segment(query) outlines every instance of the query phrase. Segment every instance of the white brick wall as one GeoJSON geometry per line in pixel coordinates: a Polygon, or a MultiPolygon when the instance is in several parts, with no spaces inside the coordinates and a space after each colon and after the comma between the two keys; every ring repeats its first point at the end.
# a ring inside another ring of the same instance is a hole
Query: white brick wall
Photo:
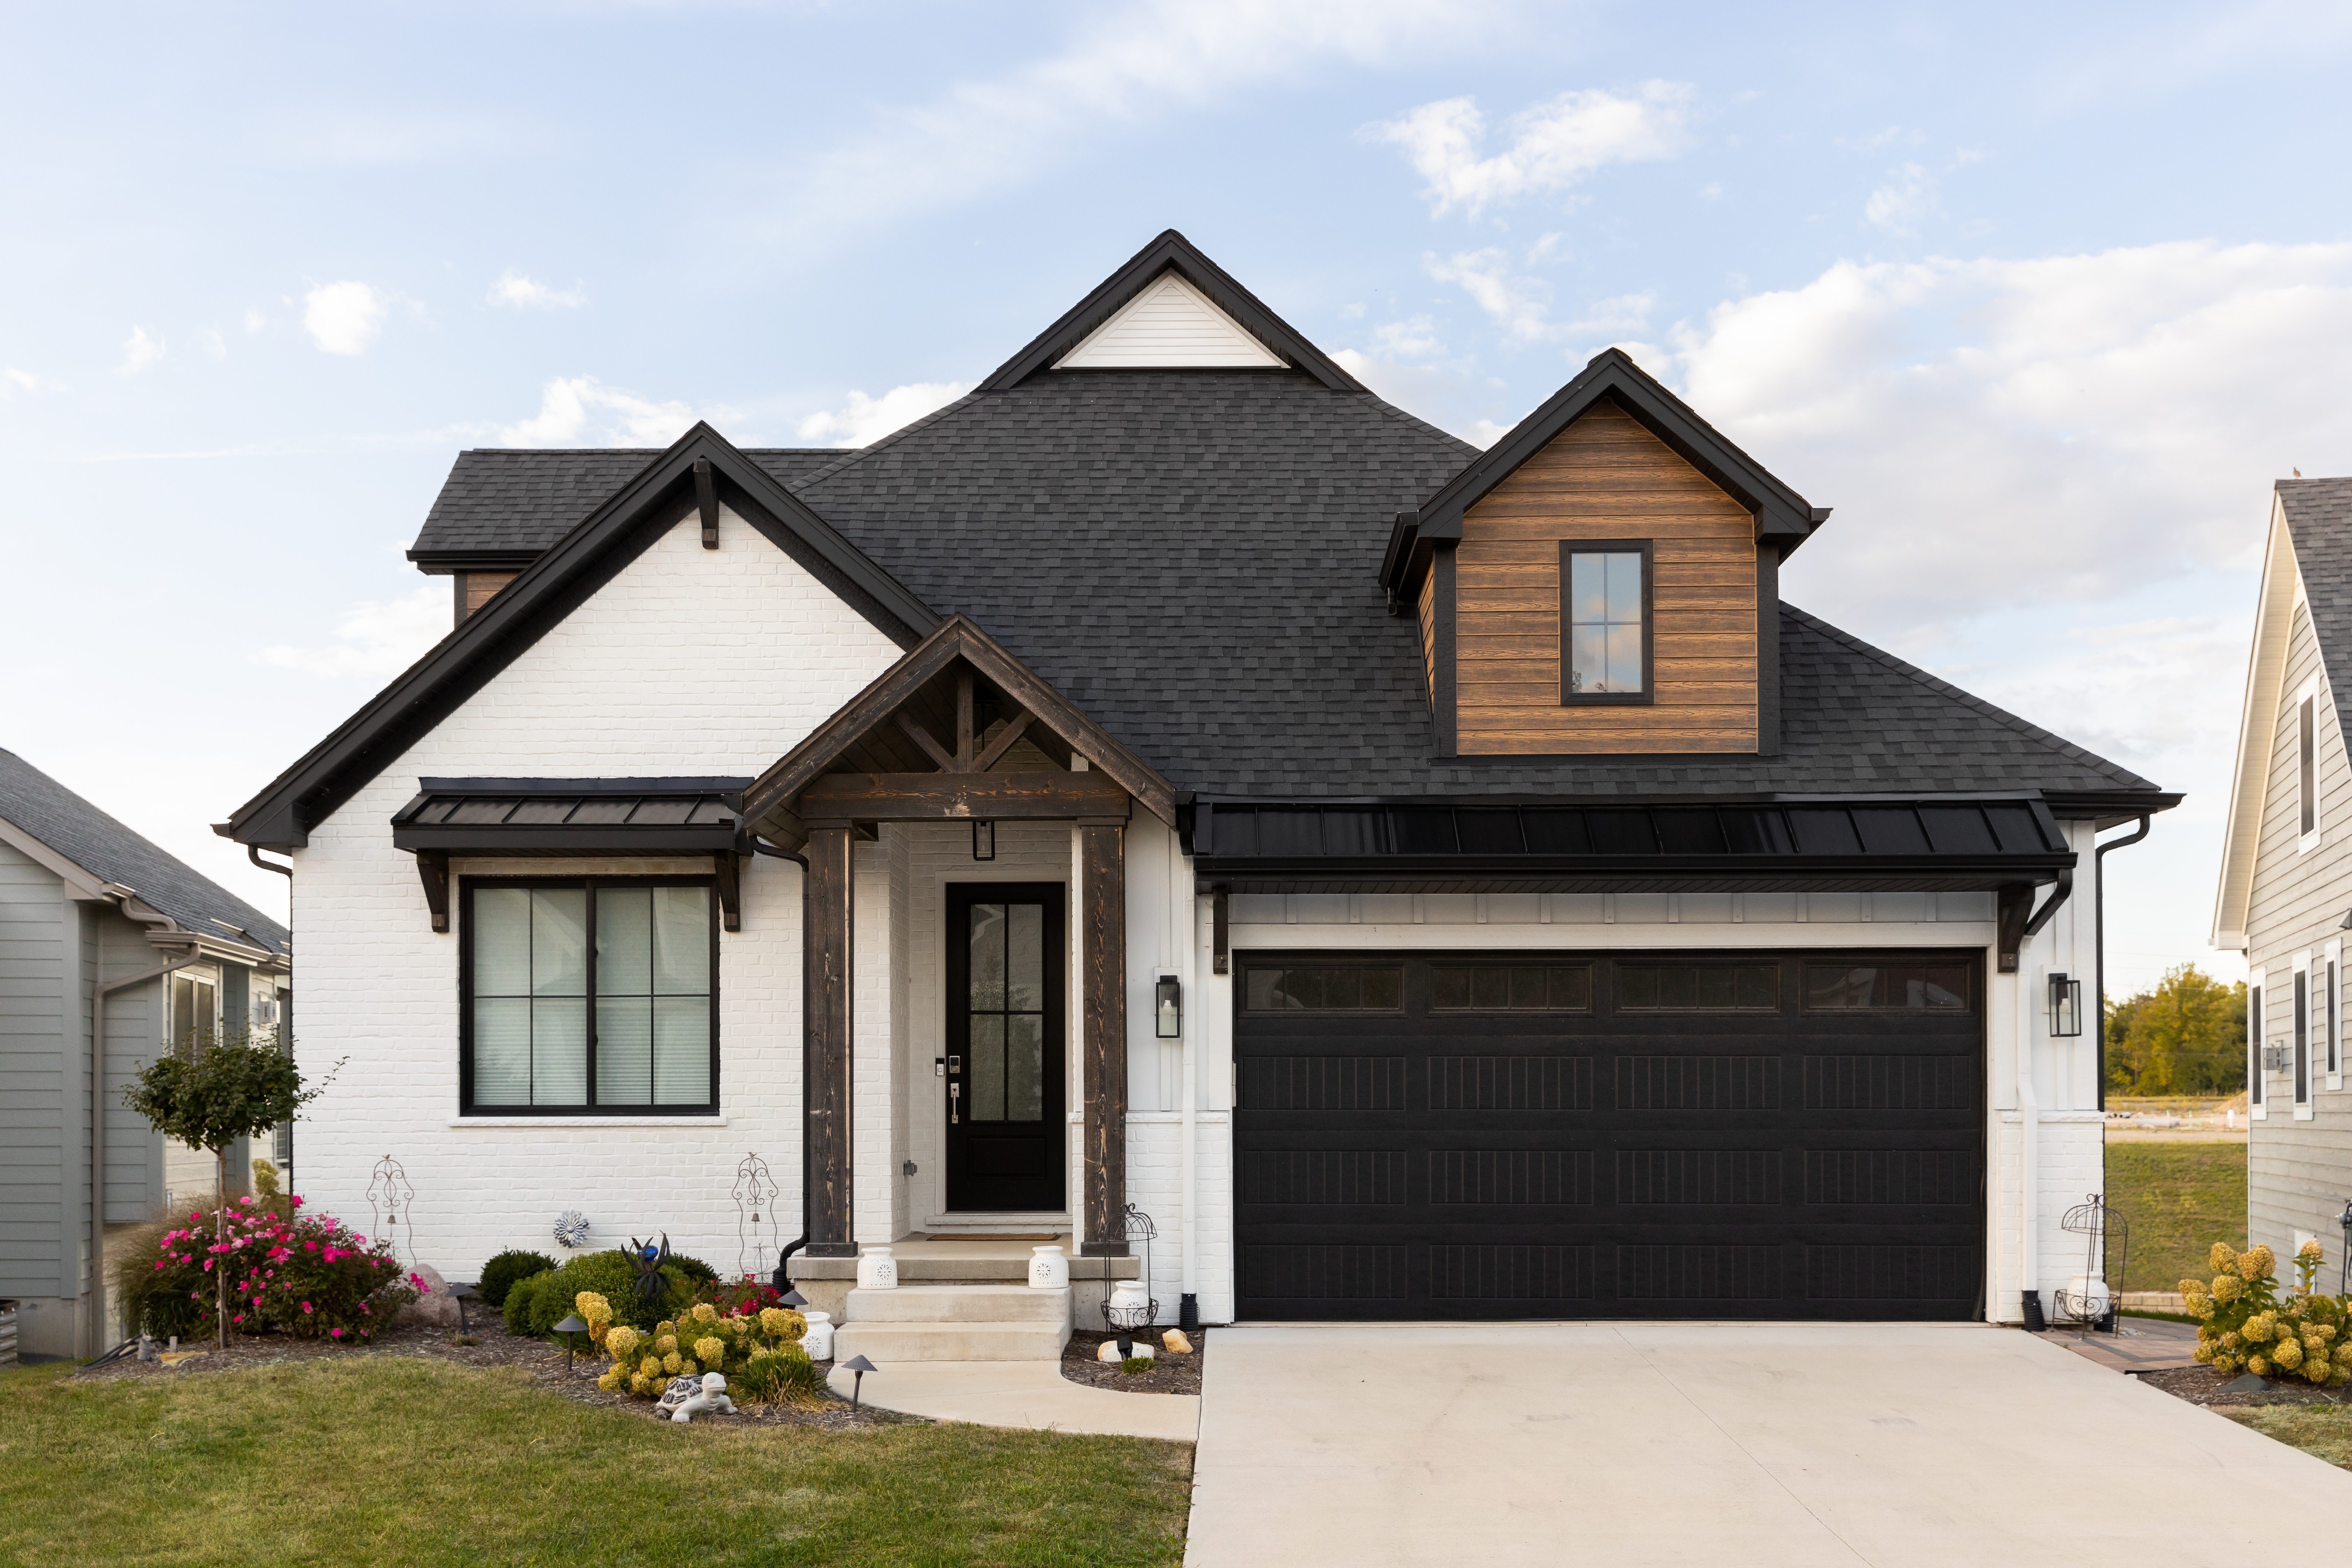
{"type": "MultiPolygon", "coordinates": [[[[740,519],[725,514],[719,552],[702,550],[698,521],[683,521],[339,809],[295,855],[294,921],[300,943],[299,1061],[313,1082],[342,1062],[326,1096],[310,1107],[297,1134],[298,1184],[313,1204],[370,1229],[369,1172],[383,1154],[400,1159],[414,1187],[415,1252],[452,1278],[469,1278],[489,1254],[517,1245],[555,1253],[549,1228],[564,1207],[588,1215],[599,1247],[665,1228],[677,1247],[731,1271],[740,1247],[732,1187],[737,1163],[756,1150],[783,1187],[784,1236],[797,1233],[799,1210],[800,872],[787,862],[756,858],[745,868],[742,931],[722,934],[720,948],[721,1118],[718,1125],[624,1117],[567,1122],[457,1122],[457,936],[432,933],[412,856],[393,849],[387,820],[424,777],[757,774],[895,660],[900,650],[740,519]]],[[[452,872],[549,874],[549,861],[456,862],[452,872]]],[[[645,871],[646,862],[565,863],[565,871],[645,871]]],[[[674,868],[708,872],[708,858],[674,868]]]]}

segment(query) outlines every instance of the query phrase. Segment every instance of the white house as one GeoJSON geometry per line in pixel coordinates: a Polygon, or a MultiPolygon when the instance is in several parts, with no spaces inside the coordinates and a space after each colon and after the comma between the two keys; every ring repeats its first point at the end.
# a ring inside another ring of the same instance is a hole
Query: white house
{"type": "Polygon", "coordinates": [[[1136,1271],[1129,1210],[1147,1215],[1162,1319],[1661,1316],[2003,1319],[2080,1267],[2057,1218],[2102,1181],[2096,1033],[2069,1033],[2096,965],[2095,836],[2179,798],[1779,601],[1778,568],[1828,517],[1612,350],[1484,454],[1382,402],[1173,231],[1155,241],[961,400],[860,451],[740,450],[701,426],[666,452],[464,452],[411,554],[454,581],[457,625],[443,642],[223,827],[292,858],[306,973],[305,1058],[351,1061],[306,1123],[305,1190],[331,1210],[362,1212],[380,1161],[405,1171],[418,1254],[457,1278],[578,1208],[602,1245],[657,1231],[723,1269],[772,1264],[754,1155],[779,1188],[795,1279],[837,1306],[859,1247],[897,1244],[912,1280],[1016,1279],[1031,1237],[1068,1236],[1084,1278],[1136,1271]]]}

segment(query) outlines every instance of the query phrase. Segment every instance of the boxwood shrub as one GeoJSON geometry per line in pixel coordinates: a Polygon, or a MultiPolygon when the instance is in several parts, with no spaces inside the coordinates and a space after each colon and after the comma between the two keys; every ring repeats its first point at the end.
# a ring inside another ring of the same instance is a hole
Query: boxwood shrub
{"type": "Polygon", "coordinates": [[[509,1291],[515,1282],[538,1274],[553,1271],[557,1266],[553,1260],[535,1251],[510,1249],[494,1256],[483,1267],[476,1288],[478,1297],[495,1310],[502,1310],[509,1291]]]}

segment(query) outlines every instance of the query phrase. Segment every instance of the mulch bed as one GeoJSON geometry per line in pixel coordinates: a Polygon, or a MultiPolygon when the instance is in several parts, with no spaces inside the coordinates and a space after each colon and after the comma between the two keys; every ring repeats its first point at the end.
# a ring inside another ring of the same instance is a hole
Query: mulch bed
{"type": "Polygon", "coordinates": [[[1160,1330],[1150,1331],[1159,1354],[1151,1372],[1137,1374],[1125,1373],[1118,1363],[1098,1361],[1098,1346],[1116,1336],[1102,1332],[1081,1331],[1074,1332],[1064,1352],[1059,1369],[1066,1380],[1123,1393],[1194,1394],[1201,1394],[1209,1331],[1197,1329],[1188,1335],[1195,1348],[1191,1355],[1173,1355],[1156,1343],[1160,1330]]]}
{"type": "Polygon", "coordinates": [[[2135,1373],[2143,1383],[2196,1405],[2210,1407],[2352,1404],[2352,1389],[2322,1389],[2305,1382],[2271,1382],[2261,1391],[2222,1393],[2223,1385],[2233,1380],[2204,1366],[2135,1373]]]}
{"type": "MultiPolygon", "coordinates": [[[[594,1383],[610,1361],[594,1350],[576,1356],[567,1375],[564,1351],[543,1341],[507,1334],[493,1314],[488,1322],[472,1324],[474,1344],[460,1344],[456,1331],[425,1324],[400,1324],[362,1347],[275,1334],[253,1336],[231,1334],[229,1346],[172,1366],[128,1358],[76,1373],[76,1379],[94,1382],[220,1373],[330,1359],[354,1360],[384,1356],[425,1357],[484,1368],[514,1367],[539,1385],[578,1403],[615,1408],[649,1419],[655,1418],[655,1402],[602,1390],[594,1383]]],[[[854,1415],[848,1404],[824,1390],[809,1405],[782,1402],[740,1405],[736,1414],[696,1417],[695,1425],[814,1427],[833,1430],[919,1422],[920,1418],[861,1405],[854,1415]]],[[[821,1374],[831,1371],[831,1362],[815,1363],[821,1374]]],[[[185,1347],[209,1351],[209,1340],[185,1347]]]]}

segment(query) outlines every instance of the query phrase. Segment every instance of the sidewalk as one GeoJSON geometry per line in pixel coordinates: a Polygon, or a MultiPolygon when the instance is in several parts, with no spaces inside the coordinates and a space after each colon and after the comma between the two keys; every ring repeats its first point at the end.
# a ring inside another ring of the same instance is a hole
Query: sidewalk
{"type": "MultiPolygon", "coordinates": [[[[865,1375],[863,1401],[881,1408],[941,1420],[1097,1435],[1132,1436],[1190,1443],[1197,1437],[1201,1401],[1197,1395],[1123,1394],[1081,1385],[1060,1376],[1058,1362],[908,1362],[884,1367],[865,1375]]],[[[838,1369],[831,1374],[830,1387],[844,1399],[851,1396],[855,1379],[838,1369]]]]}

